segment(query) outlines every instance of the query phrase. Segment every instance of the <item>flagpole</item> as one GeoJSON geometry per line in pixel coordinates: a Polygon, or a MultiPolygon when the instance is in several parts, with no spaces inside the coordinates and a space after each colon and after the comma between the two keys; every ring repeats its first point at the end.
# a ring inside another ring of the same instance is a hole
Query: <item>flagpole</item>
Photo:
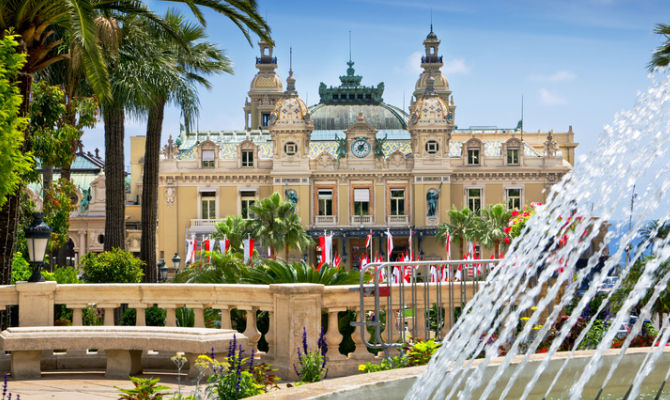
{"type": "Polygon", "coordinates": [[[372,231],[370,228],[370,251],[369,249],[370,257],[369,262],[374,262],[373,257],[373,239],[374,235],[372,235],[372,231]]]}

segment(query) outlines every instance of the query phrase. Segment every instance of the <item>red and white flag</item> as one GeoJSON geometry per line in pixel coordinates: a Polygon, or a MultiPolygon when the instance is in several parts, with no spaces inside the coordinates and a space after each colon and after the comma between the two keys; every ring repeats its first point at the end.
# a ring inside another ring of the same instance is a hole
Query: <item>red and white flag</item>
{"type": "MultiPolygon", "coordinates": [[[[209,239],[207,239],[203,241],[202,246],[202,251],[210,252],[211,250],[211,240],[209,239]]],[[[209,256],[207,256],[207,262],[211,262],[211,257],[209,256]]]]}
{"type": "Polygon", "coordinates": [[[319,267],[325,263],[332,264],[332,235],[326,235],[319,238],[320,243],[321,257],[321,263],[319,267]]]}
{"type": "Polygon", "coordinates": [[[197,242],[194,237],[190,240],[187,240],[186,250],[187,252],[185,263],[191,263],[195,262],[195,256],[197,248],[197,242]]]}
{"type": "Polygon", "coordinates": [[[338,267],[339,267],[341,260],[338,254],[336,252],[333,258],[333,266],[338,267]]]}
{"type": "Polygon", "coordinates": [[[361,258],[360,263],[360,268],[363,269],[368,263],[367,255],[363,255],[361,258]]]}
{"type": "Polygon", "coordinates": [[[245,238],[243,248],[244,246],[244,263],[247,264],[250,262],[253,254],[254,246],[254,239],[246,239],[245,238]]]}
{"type": "Polygon", "coordinates": [[[388,229],[386,233],[387,237],[387,261],[390,262],[391,253],[392,253],[394,247],[393,246],[393,237],[389,230],[388,229]]]}
{"type": "Polygon", "coordinates": [[[372,244],[372,238],[373,234],[371,231],[367,236],[366,241],[366,243],[365,247],[369,249],[372,244]]]}
{"type": "Polygon", "coordinates": [[[462,277],[461,264],[459,264],[457,270],[455,274],[455,280],[460,281],[462,280],[462,277]]]}
{"type": "Polygon", "coordinates": [[[450,275],[449,271],[451,267],[451,265],[444,265],[442,266],[441,277],[441,281],[444,282],[448,282],[448,281],[450,278],[449,274],[450,275]]]}
{"type": "Polygon", "coordinates": [[[408,240],[409,244],[409,250],[410,260],[413,259],[413,248],[412,244],[413,240],[413,231],[411,228],[409,231],[409,236],[408,240]]]}
{"type": "Polygon", "coordinates": [[[228,252],[230,245],[230,240],[226,239],[222,239],[224,240],[219,240],[219,245],[221,253],[225,254],[226,253],[228,252]]]}
{"type": "Polygon", "coordinates": [[[436,269],[435,265],[431,265],[430,270],[431,279],[431,283],[434,283],[438,281],[438,273],[436,269]]]}
{"type": "Polygon", "coordinates": [[[397,266],[396,265],[393,269],[393,283],[398,284],[399,284],[402,278],[400,268],[397,266]]]}

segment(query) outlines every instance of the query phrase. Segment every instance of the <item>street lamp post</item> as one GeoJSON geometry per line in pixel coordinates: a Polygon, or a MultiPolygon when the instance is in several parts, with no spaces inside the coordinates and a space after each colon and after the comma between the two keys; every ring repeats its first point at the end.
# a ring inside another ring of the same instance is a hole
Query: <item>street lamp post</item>
{"type": "Polygon", "coordinates": [[[168,277],[168,268],[166,265],[165,261],[161,259],[157,262],[158,276],[158,281],[161,282],[166,282],[168,277]]]}
{"type": "Polygon", "coordinates": [[[175,251],[175,254],[172,259],[173,265],[176,274],[178,272],[180,268],[180,264],[181,260],[180,256],[175,251]]]}
{"type": "Polygon", "coordinates": [[[34,271],[27,282],[41,282],[45,280],[41,274],[41,268],[43,264],[48,241],[50,237],[51,231],[50,227],[43,221],[43,213],[32,213],[33,217],[33,221],[24,231],[28,249],[30,263],[34,271]]]}

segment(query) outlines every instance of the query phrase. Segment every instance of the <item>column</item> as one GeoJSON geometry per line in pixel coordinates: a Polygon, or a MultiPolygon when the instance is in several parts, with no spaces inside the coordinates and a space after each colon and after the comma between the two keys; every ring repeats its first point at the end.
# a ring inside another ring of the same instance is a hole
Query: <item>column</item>
{"type": "Polygon", "coordinates": [[[274,353],[275,357],[273,366],[277,368],[278,375],[285,379],[296,379],[297,377],[292,366],[298,362],[298,358],[296,349],[302,345],[303,328],[306,332],[309,349],[315,349],[321,329],[321,308],[324,285],[303,283],[301,284],[271,284],[270,289],[273,294],[273,314],[269,325],[273,327],[275,347],[274,353]]]}

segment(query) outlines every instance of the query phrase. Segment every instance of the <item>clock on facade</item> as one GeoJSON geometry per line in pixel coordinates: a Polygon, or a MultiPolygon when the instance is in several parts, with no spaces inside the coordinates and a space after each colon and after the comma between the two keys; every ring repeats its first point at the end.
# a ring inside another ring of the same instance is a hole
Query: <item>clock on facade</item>
{"type": "Polygon", "coordinates": [[[367,139],[363,138],[358,138],[353,141],[351,149],[353,154],[354,155],[359,158],[365,157],[369,154],[371,150],[371,146],[367,139]]]}

